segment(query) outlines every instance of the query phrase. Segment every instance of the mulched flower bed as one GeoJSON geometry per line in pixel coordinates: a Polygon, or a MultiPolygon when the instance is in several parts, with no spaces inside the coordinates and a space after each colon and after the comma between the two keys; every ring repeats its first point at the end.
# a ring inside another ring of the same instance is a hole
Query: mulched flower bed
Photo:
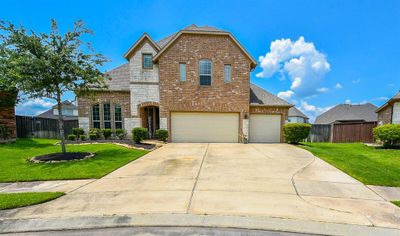
{"type": "Polygon", "coordinates": [[[66,140],[66,143],[69,144],[86,144],[105,143],[111,143],[118,144],[123,146],[136,148],[148,150],[152,150],[157,148],[161,146],[161,144],[151,143],[140,143],[138,144],[131,140],[126,139],[122,140],[108,139],[110,140],[92,140],[78,141],[74,141],[66,140]]]}
{"type": "Polygon", "coordinates": [[[81,160],[91,158],[95,156],[95,154],[90,152],[68,152],[66,153],[55,153],[38,156],[34,157],[29,160],[31,162],[38,163],[47,162],[51,163],[56,162],[61,162],[68,161],[81,160]]]}

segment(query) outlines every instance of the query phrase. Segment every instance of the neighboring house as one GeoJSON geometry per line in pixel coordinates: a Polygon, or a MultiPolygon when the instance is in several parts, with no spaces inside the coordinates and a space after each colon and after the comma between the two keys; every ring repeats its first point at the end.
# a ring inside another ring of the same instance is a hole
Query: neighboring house
{"type": "Polygon", "coordinates": [[[323,113],[316,118],[315,124],[329,124],[338,123],[373,122],[377,122],[377,115],[374,111],[378,108],[376,106],[370,103],[358,105],[346,104],[340,104],[323,113]]]}
{"type": "Polygon", "coordinates": [[[309,123],[309,116],[308,118],[305,114],[295,107],[291,107],[288,112],[288,122],[291,123],[309,123]]]}
{"type": "Polygon", "coordinates": [[[14,105],[14,101],[17,97],[18,92],[12,91],[14,92],[6,91],[0,91],[0,143],[5,142],[3,141],[15,140],[17,136],[16,127],[15,109],[14,105]],[[6,136],[8,137],[2,137],[4,136],[2,135],[6,136]],[[3,134],[3,132],[5,133],[7,134],[3,134]],[[6,140],[3,139],[5,138],[6,140]]]}
{"type": "Polygon", "coordinates": [[[400,91],[396,94],[390,99],[382,106],[375,111],[378,113],[378,123],[379,125],[388,124],[400,124],[400,91]]]}
{"type": "Polygon", "coordinates": [[[149,131],[149,136],[153,137],[156,129],[167,129],[170,134],[170,142],[242,142],[246,137],[252,142],[283,142],[282,128],[288,116],[288,110],[292,105],[260,88],[250,83],[250,72],[256,67],[257,63],[254,59],[234,37],[231,33],[208,26],[200,27],[192,25],[157,42],[152,39],[148,34],[144,33],[124,55],[128,62],[108,72],[110,78],[108,82],[109,88],[105,90],[96,90],[94,98],[78,96],[79,126],[87,131],[90,127],[105,128],[123,128],[130,134],[133,127],[146,127],[149,131]]]}
{"type": "MultiPolygon", "coordinates": [[[[76,105],[75,105],[71,102],[67,100],[62,102],[62,111],[63,119],[66,120],[78,120],[78,109],[76,105]]],[[[36,116],[42,118],[54,119],[58,119],[58,112],[57,105],[54,105],[52,108],[36,116]]]]}

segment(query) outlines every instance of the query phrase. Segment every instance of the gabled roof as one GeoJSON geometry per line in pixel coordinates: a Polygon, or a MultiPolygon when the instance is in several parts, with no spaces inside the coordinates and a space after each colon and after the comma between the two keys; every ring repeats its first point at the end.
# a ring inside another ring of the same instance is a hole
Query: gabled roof
{"type": "Polygon", "coordinates": [[[342,104],[337,105],[329,110],[318,116],[315,121],[315,124],[330,124],[335,122],[352,121],[367,121],[365,122],[377,121],[377,115],[375,111],[377,107],[370,103],[360,105],[342,104]]]}
{"type": "MultiPolygon", "coordinates": [[[[63,108],[72,109],[77,109],[76,105],[75,105],[71,102],[68,100],[64,100],[66,101],[62,101],[62,106],[63,108]]],[[[53,106],[51,107],[55,109],[57,108],[57,104],[53,106]]]]}
{"type": "Polygon", "coordinates": [[[199,27],[193,24],[176,33],[171,35],[166,38],[163,39],[158,42],[161,49],[154,57],[152,60],[157,61],[160,56],[167,50],[170,45],[172,45],[175,40],[179,38],[180,35],[185,34],[202,34],[221,35],[225,35],[230,37],[243,52],[250,60],[252,63],[252,68],[254,68],[257,64],[256,60],[250,55],[233,35],[229,32],[218,29],[213,27],[207,26],[205,26],[199,27]]]}
{"type": "Polygon", "coordinates": [[[288,116],[291,117],[301,117],[307,119],[309,119],[309,117],[307,116],[301,111],[295,107],[294,106],[290,108],[288,112],[288,116]]]}
{"type": "Polygon", "coordinates": [[[250,105],[258,105],[271,106],[275,106],[292,107],[293,105],[282,99],[276,96],[257,86],[251,83],[250,84],[250,105]]]}
{"type": "MultiPolygon", "coordinates": [[[[37,117],[51,119],[58,119],[58,115],[54,115],[53,110],[56,109],[57,109],[57,105],[53,105],[52,108],[36,116],[37,117]]],[[[73,110],[77,110],[77,106],[75,105],[71,102],[67,100],[66,100],[62,102],[63,106],[63,111],[64,109],[73,110]]],[[[79,118],[76,116],[67,116],[63,115],[63,119],[66,120],[76,120],[79,118]]]]}
{"type": "Polygon", "coordinates": [[[134,50],[142,41],[147,39],[152,45],[155,49],[157,51],[161,50],[160,49],[159,45],[153,41],[153,39],[146,33],[144,33],[129,49],[124,55],[124,58],[129,59],[129,56],[134,50]]]}
{"type": "Polygon", "coordinates": [[[400,91],[398,92],[390,99],[383,105],[376,110],[377,113],[387,106],[391,104],[391,103],[396,101],[400,101],[400,91]]]}

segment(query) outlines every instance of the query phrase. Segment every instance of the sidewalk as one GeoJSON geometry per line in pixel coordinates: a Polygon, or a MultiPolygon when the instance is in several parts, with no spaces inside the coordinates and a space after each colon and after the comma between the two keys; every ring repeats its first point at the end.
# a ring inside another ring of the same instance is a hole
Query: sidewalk
{"type": "Polygon", "coordinates": [[[49,181],[40,181],[26,182],[4,183],[0,183],[0,193],[7,193],[30,192],[62,192],[69,193],[74,191],[96,180],[97,179],[84,179],[82,180],[71,180],[49,181]]]}

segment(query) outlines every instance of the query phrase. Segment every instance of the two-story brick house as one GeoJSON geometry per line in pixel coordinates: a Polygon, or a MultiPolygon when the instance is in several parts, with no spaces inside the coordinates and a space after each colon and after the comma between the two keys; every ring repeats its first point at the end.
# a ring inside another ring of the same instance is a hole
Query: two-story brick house
{"type": "Polygon", "coordinates": [[[106,91],[96,91],[95,97],[78,97],[79,125],[87,131],[90,127],[107,128],[124,128],[129,135],[133,127],[148,127],[150,138],[158,128],[169,130],[171,142],[241,142],[245,136],[251,142],[282,142],[282,127],[287,119],[289,109],[292,105],[260,88],[250,83],[250,72],[256,67],[257,63],[231,33],[207,26],[203,27],[192,25],[157,42],[156,42],[145,32],[124,55],[129,62],[108,72],[111,79],[108,83],[109,87],[106,91]]]}

